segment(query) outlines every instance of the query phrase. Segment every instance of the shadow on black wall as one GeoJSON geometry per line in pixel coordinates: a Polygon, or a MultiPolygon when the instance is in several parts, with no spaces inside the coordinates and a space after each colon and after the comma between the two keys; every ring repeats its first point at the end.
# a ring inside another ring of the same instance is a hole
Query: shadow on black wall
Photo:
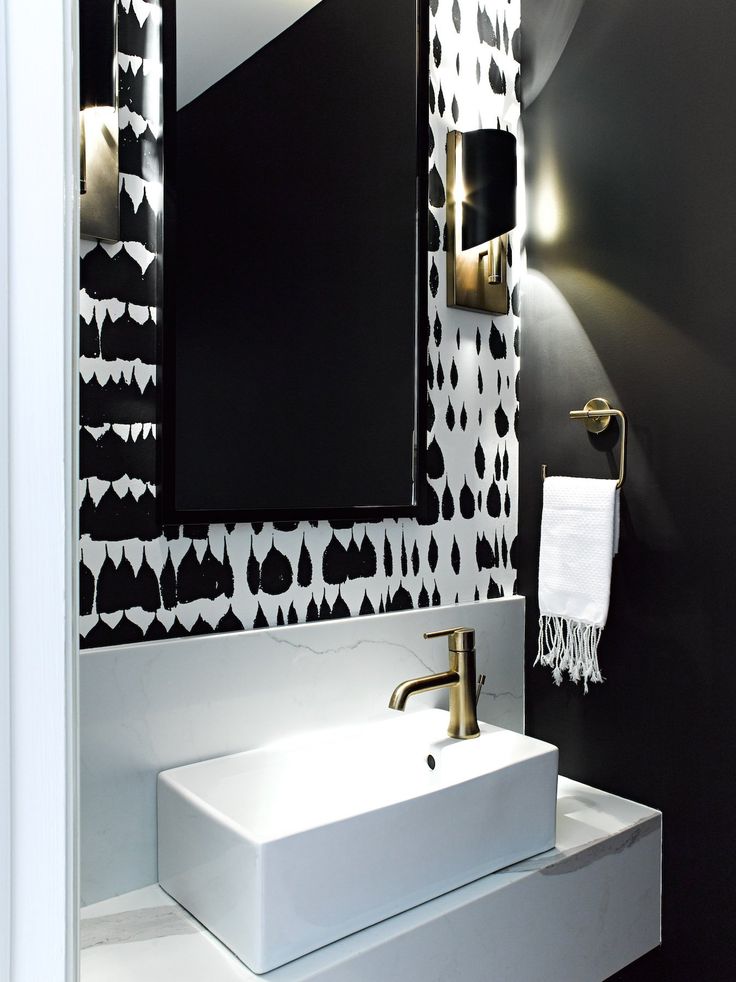
{"type": "MultiPolygon", "coordinates": [[[[697,5],[609,0],[569,1],[568,10],[579,16],[548,81],[524,112],[530,228],[523,313],[521,390],[520,589],[527,597],[528,731],[560,745],[562,773],[663,809],[665,834],[663,948],[621,973],[620,979],[722,979],[736,973],[731,927],[736,912],[730,859],[736,733],[732,567],[736,546],[736,459],[731,419],[736,365],[736,193],[733,188],[736,154],[732,104],[736,70],[730,47],[736,32],[736,7],[716,0],[697,5]],[[622,503],[622,546],[614,565],[611,610],[599,653],[606,682],[585,696],[569,682],[556,689],[547,670],[531,667],[536,649],[536,586],[542,462],[554,473],[607,477],[615,465],[566,414],[599,394],[628,411],[632,449],[622,503]]],[[[540,0],[522,0],[524,58],[533,66],[545,49],[540,0]]]]}

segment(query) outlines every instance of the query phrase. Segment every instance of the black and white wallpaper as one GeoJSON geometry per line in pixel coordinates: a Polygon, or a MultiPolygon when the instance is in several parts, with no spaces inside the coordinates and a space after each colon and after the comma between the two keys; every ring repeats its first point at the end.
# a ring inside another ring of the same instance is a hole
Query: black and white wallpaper
{"type": "Polygon", "coordinates": [[[504,596],[514,592],[517,519],[518,308],[521,225],[511,237],[512,312],[502,317],[445,308],[445,141],[447,130],[500,126],[516,133],[519,117],[519,0],[430,0],[429,323],[427,463],[430,489],[430,513],[426,520],[401,519],[359,524],[318,522],[161,527],[156,511],[157,379],[157,281],[158,219],[162,205],[160,135],[160,8],[158,2],[119,0],[121,208],[121,243],[81,242],[80,359],[80,624],[83,648],[293,623],[504,596]]]}

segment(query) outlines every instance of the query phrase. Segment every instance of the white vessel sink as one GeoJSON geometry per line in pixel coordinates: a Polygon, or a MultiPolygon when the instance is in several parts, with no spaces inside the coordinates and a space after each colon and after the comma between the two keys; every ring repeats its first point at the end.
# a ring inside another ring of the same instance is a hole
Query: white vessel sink
{"type": "Polygon", "coordinates": [[[478,739],[453,741],[446,736],[448,713],[431,709],[407,713],[391,712],[369,723],[291,739],[250,751],[164,771],[158,777],[158,851],[160,884],[256,973],[268,971],[317,948],[554,845],[558,749],[548,744],[482,722],[478,739]]]}

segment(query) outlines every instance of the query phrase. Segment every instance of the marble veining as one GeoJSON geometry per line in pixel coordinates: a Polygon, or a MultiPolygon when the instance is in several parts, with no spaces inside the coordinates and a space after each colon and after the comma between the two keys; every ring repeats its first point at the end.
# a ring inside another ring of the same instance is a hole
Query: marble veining
{"type": "Polygon", "coordinates": [[[179,935],[196,933],[202,929],[193,918],[177,905],[170,903],[166,905],[128,910],[82,919],[80,926],[80,946],[82,950],[100,945],[120,945],[179,935]]]}

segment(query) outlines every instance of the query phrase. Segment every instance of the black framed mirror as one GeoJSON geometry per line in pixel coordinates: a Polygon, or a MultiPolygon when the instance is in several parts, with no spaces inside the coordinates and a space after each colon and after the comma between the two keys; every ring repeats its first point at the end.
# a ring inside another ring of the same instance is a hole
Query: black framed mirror
{"type": "Polygon", "coordinates": [[[424,482],[426,372],[428,11],[422,0],[251,0],[246,4],[225,0],[164,0],[164,202],[161,502],[164,522],[181,523],[316,519],[365,520],[421,514],[424,482]]]}

